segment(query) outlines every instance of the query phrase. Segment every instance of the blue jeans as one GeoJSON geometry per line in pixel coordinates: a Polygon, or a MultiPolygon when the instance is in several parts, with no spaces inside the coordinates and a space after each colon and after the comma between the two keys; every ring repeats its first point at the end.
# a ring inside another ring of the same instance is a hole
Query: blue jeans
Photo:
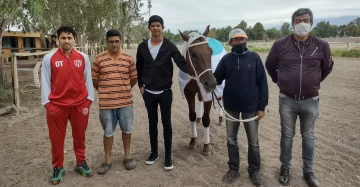
{"type": "Polygon", "coordinates": [[[113,109],[100,109],[99,114],[100,121],[103,128],[105,137],[112,137],[116,128],[118,121],[120,127],[123,132],[127,134],[131,134],[133,125],[133,115],[134,117],[133,110],[133,106],[128,106],[128,107],[113,109]]]}
{"type": "MultiPolygon", "coordinates": [[[[249,174],[260,170],[261,161],[260,156],[260,150],[258,138],[258,119],[250,122],[245,122],[244,125],[247,137],[248,143],[248,163],[249,165],[248,170],[249,174]]],[[[239,171],[240,164],[240,160],[238,142],[237,137],[240,124],[239,122],[234,122],[227,120],[226,121],[227,143],[229,160],[228,163],[229,169],[235,171],[239,171]]],[[[251,118],[256,116],[256,111],[252,112],[242,112],[242,119],[246,119],[251,118]]],[[[233,118],[239,119],[240,113],[238,112],[232,111],[225,109],[233,118]]]]}
{"type": "Polygon", "coordinates": [[[313,167],[315,147],[315,122],[319,114],[319,96],[303,100],[296,100],[286,96],[286,95],[280,93],[279,100],[279,110],[281,121],[281,137],[280,146],[281,152],[280,154],[281,168],[290,169],[291,165],[292,153],[293,138],[295,134],[295,129],[297,117],[299,116],[300,124],[300,131],[302,138],[302,149],[303,169],[302,167],[304,173],[313,172],[313,167]]]}

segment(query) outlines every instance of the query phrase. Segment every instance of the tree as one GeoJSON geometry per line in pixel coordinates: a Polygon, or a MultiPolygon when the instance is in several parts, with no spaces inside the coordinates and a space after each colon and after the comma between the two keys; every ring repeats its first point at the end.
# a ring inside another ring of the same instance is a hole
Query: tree
{"type": "Polygon", "coordinates": [[[246,23],[243,19],[238,25],[233,28],[239,28],[245,31],[247,27],[247,21],[246,23]]]}
{"type": "Polygon", "coordinates": [[[255,40],[264,40],[265,34],[265,30],[263,26],[260,22],[258,22],[254,25],[253,29],[255,36],[255,40]]]}
{"type": "Polygon", "coordinates": [[[21,6],[23,2],[22,0],[3,0],[3,1],[0,5],[0,11],[2,15],[0,15],[0,86],[2,86],[6,85],[6,76],[5,72],[3,68],[3,62],[2,45],[2,41],[3,35],[6,29],[10,23],[13,19],[15,15],[21,7],[21,6]]]}
{"type": "Polygon", "coordinates": [[[174,35],[173,40],[174,43],[182,43],[183,41],[183,40],[179,33],[178,33],[174,35]]]}
{"type": "Polygon", "coordinates": [[[330,21],[325,22],[327,21],[322,21],[318,23],[317,23],[316,27],[312,30],[312,34],[315,36],[322,38],[326,38],[331,36],[331,34],[332,30],[331,32],[332,27],[329,22],[330,21]]]}
{"type": "Polygon", "coordinates": [[[141,22],[137,24],[134,24],[131,28],[131,32],[128,36],[128,42],[131,43],[136,43],[136,44],[140,43],[145,39],[149,37],[149,31],[147,26],[147,22],[141,22]]]}
{"type": "Polygon", "coordinates": [[[230,26],[226,26],[228,27],[225,27],[217,29],[217,37],[216,39],[220,40],[218,41],[227,42],[229,40],[228,36],[230,32],[232,29],[232,27],[230,26]]]}
{"type": "Polygon", "coordinates": [[[345,33],[346,25],[342,25],[338,27],[339,38],[340,37],[346,36],[345,35],[345,33]]]}
{"type": "Polygon", "coordinates": [[[286,36],[290,34],[291,34],[292,30],[292,29],[289,23],[285,22],[286,23],[283,23],[280,29],[282,36],[286,36]]]}
{"type": "Polygon", "coordinates": [[[6,29],[9,25],[13,19],[15,15],[21,7],[21,6],[23,2],[22,0],[3,0],[3,1],[0,5],[0,11],[2,15],[0,15],[0,54],[1,68],[2,66],[3,59],[2,54],[2,42],[3,34],[6,30],[6,29]]]}
{"type": "Polygon", "coordinates": [[[217,32],[216,28],[211,28],[209,32],[208,37],[213,38],[217,38],[217,32]]]}
{"type": "Polygon", "coordinates": [[[172,33],[171,32],[169,28],[168,30],[164,31],[163,34],[164,37],[173,42],[173,40],[174,34],[172,33]]]}
{"type": "Polygon", "coordinates": [[[281,31],[277,30],[274,26],[273,28],[265,30],[267,31],[265,32],[268,39],[274,40],[281,37],[281,31]]]}
{"type": "Polygon", "coordinates": [[[347,36],[351,36],[355,37],[360,36],[360,18],[358,18],[354,20],[347,24],[345,29],[345,33],[347,36]]]}

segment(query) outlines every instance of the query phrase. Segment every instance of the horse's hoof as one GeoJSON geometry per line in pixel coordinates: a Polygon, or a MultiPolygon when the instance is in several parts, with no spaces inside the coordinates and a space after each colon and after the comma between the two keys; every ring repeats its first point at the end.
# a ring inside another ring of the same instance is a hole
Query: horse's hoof
{"type": "Polygon", "coordinates": [[[194,150],[196,147],[196,145],[194,144],[189,144],[188,149],[190,150],[194,150]]]}
{"type": "Polygon", "coordinates": [[[204,156],[210,156],[211,155],[211,151],[203,151],[200,153],[204,156]]]}

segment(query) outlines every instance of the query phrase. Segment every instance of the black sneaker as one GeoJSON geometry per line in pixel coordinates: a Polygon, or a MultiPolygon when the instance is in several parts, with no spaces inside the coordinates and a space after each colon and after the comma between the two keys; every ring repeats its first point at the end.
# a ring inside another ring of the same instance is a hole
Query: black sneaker
{"type": "Polygon", "coordinates": [[[173,169],[172,161],[170,156],[166,156],[165,158],[164,167],[165,170],[169,171],[173,169]]]}
{"type": "Polygon", "coordinates": [[[158,155],[159,154],[151,153],[147,160],[144,162],[148,165],[151,165],[155,163],[158,159],[159,158],[158,155]]]}
{"type": "Polygon", "coordinates": [[[228,170],[224,176],[223,175],[222,181],[227,184],[230,184],[234,182],[240,175],[239,171],[229,170],[228,170]]]}
{"type": "Polygon", "coordinates": [[[260,171],[256,171],[254,172],[249,174],[250,179],[251,177],[252,183],[256,186],[258,186],[263,185],[263,180],[259,172],[260,171]]]}
{"type": "Polygon", "coordinates": [[[319,183],[313,172],[308,172],[310,173],[305,173],[303,174],[303,178],[304,178],[306,182],[309,187],[319,187],[319,183]]]}
{"type": "Polygon", "coordinates": [[[289,177],[290,179],[289,174],[290,169],[286,169],[282,168],[281,169],[279,177],[279,183],[283,185],[284,186],[290,185],[289,184],[289,177]]]}

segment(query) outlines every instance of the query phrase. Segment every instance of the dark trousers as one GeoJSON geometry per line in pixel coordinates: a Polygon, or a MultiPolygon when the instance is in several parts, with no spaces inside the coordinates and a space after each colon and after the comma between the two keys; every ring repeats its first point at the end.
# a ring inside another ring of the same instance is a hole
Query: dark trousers
{"type": "Polygon", "coordinates": [[[145,90],[143,96],[147,110],[148,114],[149,124],[149,132],[151,148],[151,153],[158,153],[158,130],[157,126],[158,120],[158,105],[160,105],[161,118],[163,126],[163,130],[165,150],[165,156],[171,156],[172,138],[171,114],[172,96],[172,89],[169,89],[160,94],[153,94],[145,90]]]}

